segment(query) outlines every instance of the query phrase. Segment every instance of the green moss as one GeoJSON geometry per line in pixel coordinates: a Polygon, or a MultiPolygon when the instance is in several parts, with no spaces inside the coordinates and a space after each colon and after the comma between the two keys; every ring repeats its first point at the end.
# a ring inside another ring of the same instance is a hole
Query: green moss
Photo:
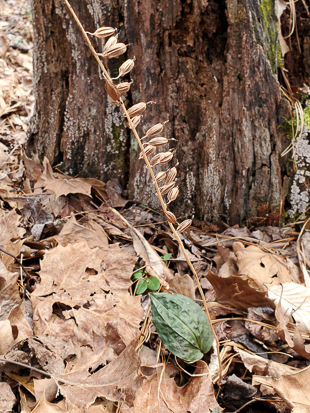
{"type": "Polygon", "coordinates": [[[268,29],[269,28],[270,20],[273,20],[274,10],[274,0],[262,0],[262,2],[260,6],[261,14],[267,28],[268,29]]]}
{"type": "Polygon", "coordinates": [[[261,24],[263,31],[264,35],[263,39],[257,39],[258,43],[262,45],[265,51],[267,57],[270,62],[273,72],[275,72],[275,58],[277,52],[277,67],[279,68],[284,65],[284,58],[282,57],[281,48],[279,42],[277,42],[278,31],[277,26],[277,20],[274,11],[274,0],[261,0],[260,8],[261,14],[261,24]],[[276,47],[277,49],[276,54],[275,51],[276,47]]]}
{"type": "MultiPolygon", "coordinates": [[[[287,138],[292,139],[297,127],[297,123],[296,114],[295,116],[291,118],[286,120],[283,125],[280,125],[279,128],[283,129],[284,132],[287,137],[287,138]]],[[[303,109],[304,117],[304,121],[305,127],[306,125],[309,131],[310,129],[310,106],[308,106],[303,109]]]]}

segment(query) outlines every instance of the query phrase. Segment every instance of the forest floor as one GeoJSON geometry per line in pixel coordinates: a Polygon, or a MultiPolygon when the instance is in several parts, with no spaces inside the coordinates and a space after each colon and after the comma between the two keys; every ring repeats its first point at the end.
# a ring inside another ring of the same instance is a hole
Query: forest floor
{"type": "Polygon", "coordinates": [[[150,273],[162,280],[163,273],[171,291],[190,298],[200,304],[202,300],[185,259],[163,216],[135,202],[122,199],[117,183],[71,177],[53,171],[47,159],[27,158],[24,152],[27,130],[34,106],[32,79],[32,32],[29,0],[0,0],[1,11],[0,30],[0,249],[0,412],[73,412],[185,412],[198,413],[210,411],[241,412],[310,412],[310,282],[308,270],[310,262],[310,233],[306,222],[281,227],[267,226],[252,228],[230,227],[223,222],[196,224],[181,235],[189,256],[196,270],[207,301],[214,329],[220,342],[221,380],[217,353],[214,348],[193,365],[173,356],[159,338],[151,319],[149,292],[153,290],[150,273]]]}

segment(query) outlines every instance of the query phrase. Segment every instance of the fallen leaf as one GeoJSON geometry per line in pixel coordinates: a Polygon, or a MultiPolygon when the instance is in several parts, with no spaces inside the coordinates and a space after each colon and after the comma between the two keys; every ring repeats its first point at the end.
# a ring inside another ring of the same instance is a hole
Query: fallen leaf
{"type": "MultiPolygon", "coordinates": [[[[31,298],[34,310],[34,326],[36,334],[47,334],[67,341],[72,339],[79,362],[95,369],[98,357],[102,354],[104,358],[104,364],[116,358],[132,340],[138,337],[140,333],[139,329],[143,314],[139,297],[131,296],[128,291],[131,284],[131,277],[134,266],[135,260],[115,244],[109,246],[107,250],[92,249],[84,242],[64,247],[58,246],[51,251],[47,251],[41,264],[40,276],[42,281],[33,293],[31,298]]],[[[78,368],[76,361],[72,366],[78,368]]]]}
{"type": "Polygon", "coordinates": [[[192,278],[187,274],[183,276],[177,273],[172,279],[169,283],[170,287],[176,292],[179,294],[186,296],[192,299],[193,300],[195,300],[195,284],[192,278]]]}
{"type": "Polygon", "coordinates": [[[262,251],[259,247],[252,245],[246,248],[239,249],[236,253],[238,269],[238,275],[246,279],[249,279],[249,285],[258,290],[265,291],[270,287],[274,285],[279,285],[282,283],[294,281],[298,283],[298,279],[295,278],[295,274],[288,268],[287,263],[288,259],[284,257],[262,251]]]}
{"type": "Polygon", "coordinates": [[[90,248],[94,248],[98,247],[103,249],[107,249],[108,245],[108,241],[107,236],[101,227],[93,221],[87,221],[86,226],[87,224],[88,228],[82,225],[77,222],[73,213],[72,213],[70,219],[66,223],[59,234],[54,237],[62,246],[66,246],[69,244],[73,244],[81,242],[86,241],[90,248]]]}
{"type": "Polygon", "coordinates": [[[19,228],[20,221],[20,217],[15,210],[3,214],[0,218],[0,244],[1,248],[6,249],[11,240],[15,240],[22,237],[26,231],[24,228],[19,228]]]}
{"type": "Polygon", "coordinates": [[[0,409],[1,413],[11,413],[17,401],[14,394],[11,389],[11,387],[6,383],[1,381],[0,386],[0,395],[1,393],[0,402],[0,409]]]}
{"type": "Polygon", "coordinates": [[[52,169],[50,164],[47,158],[44,158],[43,165],[44,169],[41,175],[36,184],[36,186],[44,186],[45,190],[49,189],[54,192],[57,200],[60,196],[65,195],[77,193],[86,195],[90,197],[91,195],[91,185],[85,182],[78,178],[72,178],[64,176],[63,175],[61,180],[59,175],[58,179],[54,177],[52,169]]]}
{"type": "Polygon", "coordinates": [[[302,285],[290,282],[291,283],[283,283],[282,285],[278,285],[270,286],[268,290],[268,297],[274,301],[276,305],[280,305],[285,315],[292,316],[296,323],[296,324],[300,331],[308,333],[310,332],[310,288],[302,285]]]}
{"type": "Polygon", "coordinates": [[[188,383],[182,387],[177,386],[173,378],[162,377],[162,379],[155,373],[149,380],[145,381],[142,387],[137,391],[134,403],[134,413],[147,413],[151,411],[162,413],[180,412],[198,413],[211,411],[219,407],[215,398],[214,391],[207,364],[201,360],[197,362],[194,374],[199,374],[199,377],[192,377],[188,383]]]}
{"type": "Polygon", "coordinates": [[[274,379],[271,377],[253,376],[252,381],[252,385],[262,385],[266,386],[286,402],[293,411],[295,413],[309,413],[310,409],[309,377],[310,371],[310,365],[307,368],[292,374],[282,376],[278,379],[274,379]]]}
{"type": "Polygon", "coordinates": [[[216,295],[216,301],[222,304],[228,305],[235,308],[247,311],[248,307],[258,307],[267,306],[273,308],[275,307],[273,301],[267,297],[265,293],[257,290],[250,286],[248,280],[245,280],[238,276],[234,276],[223,278],[209,271],[206,277],[213,287],[216,295]]]}
{"type": "Polygon", "coordinates": [[[138,256],[139,256],[145,261],[146,265],[146,271],[150,276],[154,276],[158,278],[161,282],[165,281],[169,281],[172,277],[171,271],[167,267],[159,256],[139,231],[134,228],[130,223],[115,210],[112,211],[116,214],[126,223],[130,230],[133,240],[135,250],[138,256]]]}
{"type": "Polygon", "coordinates": [[[234,349],[239,355],[246,368],[251,372],[252,372],[256,375],[263,375],[270,376],[274,379],[279,379],[281,376],[294,373],[296,372],[296,368],[270,360],[264,358],[254,354],[252,354],[239,348],[240,347],[234,347],[234,349]]]}
{"type": "MultiPolygon", "coordinates": [[[[112,401],[122,401],[130,407],[132,406],[137,391],[141,386],[143,382],[143,377],[139,372],[139,358],[136,349],[138,341],[133,339],[116,359],[95,373],[91,374],[88,368],[84,368],[71,373],[53,376],[58,383],[61,394],[67,399],[72,408],[82,408],[93,403],[97,397],[104,397],[112,401]]],[[[105,364],[105,357],[99,357],[97,361],[97,365],[105,364]]]]}
{"type": "Polygon", "coordinates": [[[41,398],[39,402],[36,407],[32,410],[32,413],[64,413],[65,411],[56,405],[51,403],[47,401],[45,397],[45,393],[43,393],[41,398]]]}

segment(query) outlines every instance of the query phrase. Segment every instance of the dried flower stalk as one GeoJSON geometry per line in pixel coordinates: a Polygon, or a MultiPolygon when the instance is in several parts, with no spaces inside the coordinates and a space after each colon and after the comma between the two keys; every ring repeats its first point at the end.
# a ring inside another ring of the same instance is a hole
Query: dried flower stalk
{"type": "MultiPolygon", "coordinates": [[[[220,357],[220,349],[218,340],[212,325],[212,321],[209,313],[207,303],[196,272],[191,262],[188,257],[184,245],[171,221],[172,213],[168,211],[153,171],[152,169],[155,165],[169,162],[173,156],[173,152],[167,152],[156,155],[149,161],[142,143],[136,128],[137,124],[140,122],[141,116],[131,117],[128,112],[121,97],[120,97],[119,101],[130,128],[133,132],[140,148],[143,157],[149,171],[164,213],[164,214],[169,216],[168,223],[173,233],[195,278],[203,303],[205,312],[208,318],[211,330],[212,330],[216,344],[219,363],[219,384],[221,381],[222,373],[222,369],[220,357]],[[156,161],[151,162],[156,158],[156,161]]],[[[79,27],[91,51],[103,72],[105,79],[112,89],[116,88],[104,65],[98,56],[89,39],[86,32],[71,6],[68,0],[64,0],[67,6],[79,27]]],[[[151,137],[162,131],[162,124],[157,124],[147,131],[146,137],[151,137]]],[[[179,193],[178,187],[174,187],[169,191],[167,196],[169,203],[176,199],[179,193]]],[[[125,50],[122,43],[116,43],[112,48],[118,49],[116,56],[118,57],[120,49],[125,50]],[[115,47],[120,44],[122,46],[115,47]]],[[[188,220],[179,225],[183,230],[189,227],[191,223],[188,226],[188,220]]],[[[100,28],[93,35],[100,30],[106,28],[100,28]]],[[[113,53],[111,53],[111,59],[113,53]]],[[[113,30],[112,35],[115,30],[113,30]]]]}

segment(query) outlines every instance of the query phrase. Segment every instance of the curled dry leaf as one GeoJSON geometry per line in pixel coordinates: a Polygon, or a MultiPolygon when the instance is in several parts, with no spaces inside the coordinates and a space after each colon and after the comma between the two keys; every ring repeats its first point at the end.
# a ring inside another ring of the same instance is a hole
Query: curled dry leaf
{"type": "Polygon", "coordinates": [[[285,375],[282,375],[278,380],[271,377],[253,376],[252,381],[252,385],[263,385],[265,386],[285,401],[294,412],[303,413],[308,413],[310,409],[309,376],[310,372],[310,366],[298,372],[285,375]]]}
{"type": "Polygon", "coordinates": [[[283,313],[287,315],[287,316],[291,315],[295,321],[300,331],[307,333],[310,333],[310,288],[302,285],[290,282],[291,283],[283,283],[282,285],[278,285],[270,286],[268,290],[268,297],[273,300],[274,300],[275,304],[281,306],[283,313]]]}
{"type": "Polygon", "coordinates": [[[256,307],[267,306],[275,309],[275,307],[273,300],[269,299],[264,292],[256,290],[256,289],[249,285],[248,279],[247,281],[238,276],[234,276],[223,278],[209,271],[206,277],[212,285],[215,291],[217,302],[223,304],[245,311],[250,307],[256,307]]]}
{"type": "Polygon", "coordinates": [[[296,368],[270,360],[264,358],[254,354],[252,354],[239,348],[240,347],[234,347],[234,349],[239,355],[246,368],[251,372],[258,375],[264,375],[272,377],[274,379],[279,379],[281,376],[294,373],[296,372],[296,368]]]}
{"type": "Polygon", "coordinates": [[[91,185],[78,178],[71,178],[65,175],[58,176],[58,179],[55,178],[50,164],[47,158],[44,158],[43,164],[44,170],[37,182],[35,186],[43,186],[47,189],[51,190],[55,193],[56,199],[63,195],[66,195],[70,193],[80,193],[91,197],[91,185]]]}

